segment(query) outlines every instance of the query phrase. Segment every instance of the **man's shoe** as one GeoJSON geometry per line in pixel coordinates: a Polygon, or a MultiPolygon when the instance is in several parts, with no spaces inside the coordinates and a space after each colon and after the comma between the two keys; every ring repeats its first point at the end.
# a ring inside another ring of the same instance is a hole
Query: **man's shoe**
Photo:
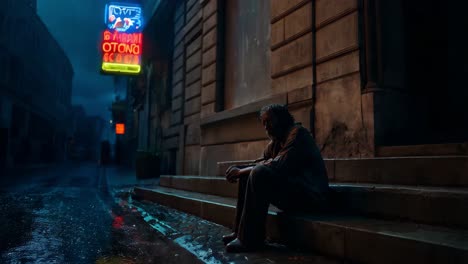
{"type": "Polygon", "coordinates": [[[233,233],[226,235],[225,234],[222,238],[222,242],[223,240],[224,245],[226,245],[237,238],[237,234],[233,232],[233,233]]]}
{"type": "Polygon", "coordinates": [[[230,253],[235,253],[244,252],[248,251],[247,247],[244,246],[241,241],[237,238],[235,239],[226,245],[226,251],[230,253]]]}
{"type": "Polygon", "coordinates": [[[249,251],[252,251],[257,250],[262,248],[265,245],[260,244],[255,246],[246,246],[237,238],[235,239],[226,245],[226,251],[230,253],[251,252],[249,251]]]}

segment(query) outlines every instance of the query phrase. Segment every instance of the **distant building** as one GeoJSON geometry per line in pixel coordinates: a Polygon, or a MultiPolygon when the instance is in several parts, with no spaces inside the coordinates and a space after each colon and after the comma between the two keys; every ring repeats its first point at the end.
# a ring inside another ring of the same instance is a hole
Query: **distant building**
{"type": "Polygon", "coordinates": [[[0,166],[9,166],[33,163],[38,163],[58,161],[64,158],[67,136],[67,129],[70,119],[71,96],[73,69],[68,57],[36,13],[36,1],[14,0],[3,0],[0,12],[0,160],[0,166]]]}
{"type": "Polygon", "coordinates": [[[99,158],[101,141],[105,138],[105,127],[108,123],[102,118],[98,116],[88,116],[82,105],[76,105],[72,107],[70,130],[70,136],[68,140],[67,151],[67,158],[71,160],[82,160],[97,161],[99,158]]]}

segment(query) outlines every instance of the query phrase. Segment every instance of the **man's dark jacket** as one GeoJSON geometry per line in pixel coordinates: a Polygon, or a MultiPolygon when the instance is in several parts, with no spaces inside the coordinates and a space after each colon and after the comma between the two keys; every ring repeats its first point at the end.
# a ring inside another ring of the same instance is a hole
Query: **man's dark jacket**
{"type": "Polygon", "coordinates": [[[318,202],[324,201],[329,190],[328,179],[325,164],[318,148],[314,140],[307,129],[297,123],[291,128],[286,137],[284,143],[277,140],[272,140],[265,149],[263,159],[272,161],[265,163],[284,178],[287,187],[296,189],[305,194],[310,198],[318,202]]]}

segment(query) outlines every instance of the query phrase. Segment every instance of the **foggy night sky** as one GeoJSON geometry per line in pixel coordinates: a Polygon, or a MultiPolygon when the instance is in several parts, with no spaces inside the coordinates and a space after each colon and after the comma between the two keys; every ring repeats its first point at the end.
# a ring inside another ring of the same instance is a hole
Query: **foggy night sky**
{"type": "Polygon", "coordinates": [[[37,0],[37,13],[47,26],[49,30],[65,51],[69,58],[73,66],[74,72],[72,94],[72,104],[79,104],[83,105],[88,115],[98,115],[108,121],[110,114],[108,109],[114,97],[113,79],[109,76],[104,76],[99,73],[100,67],[100,53],[99,49],[100,35],[100,31],[104,29],[104,11],[105,1],[97,0],[37,0]]]}

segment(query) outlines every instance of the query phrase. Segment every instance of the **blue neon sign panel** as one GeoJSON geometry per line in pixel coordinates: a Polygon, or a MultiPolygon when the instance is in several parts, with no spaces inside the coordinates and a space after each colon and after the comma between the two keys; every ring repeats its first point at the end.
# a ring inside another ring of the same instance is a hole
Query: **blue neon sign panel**
{"type": "Polygon", "coordinates": [[[141,32],[143,25],[143,17],[142,10],[141,6],[134,4],[112,3],[106,4],[105,19],[105,23],[108,29],[128,33],[141,32]]]}

